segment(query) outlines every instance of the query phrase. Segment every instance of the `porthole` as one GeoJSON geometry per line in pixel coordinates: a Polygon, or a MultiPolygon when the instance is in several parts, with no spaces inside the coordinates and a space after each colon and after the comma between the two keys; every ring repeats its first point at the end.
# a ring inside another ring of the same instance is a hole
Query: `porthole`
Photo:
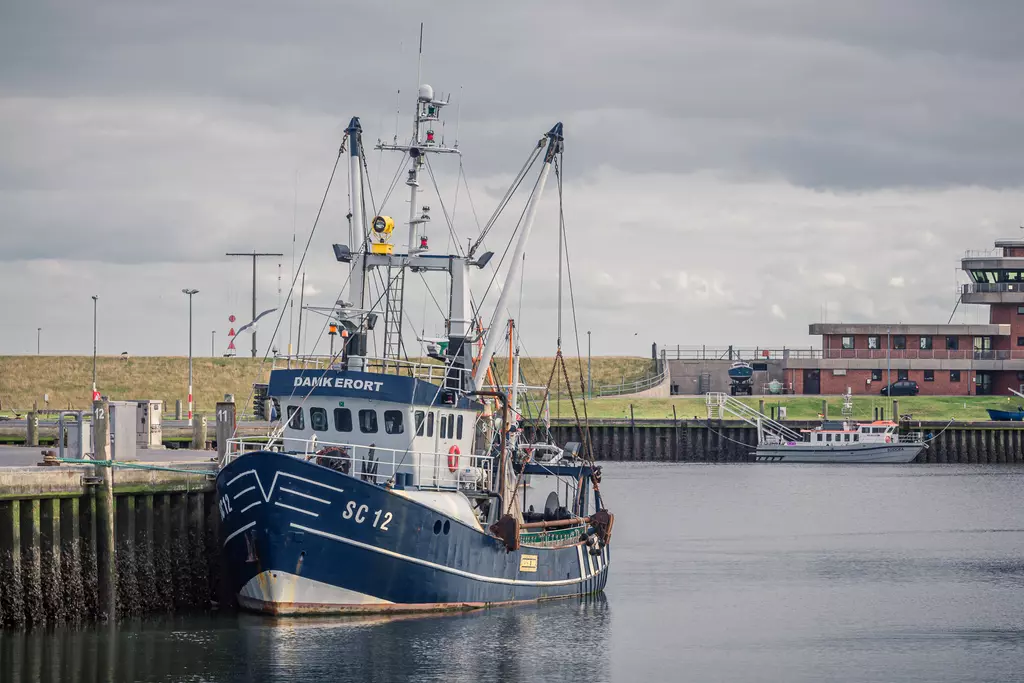
{"type": "Polygon", "coordinates": [[[445,520],[443,527],[443,532],[445,535],[449,534],[451,525],[450,526],[450,521],[445,520]]]}
{"type": "Polygon", "coordinates": [[[440,534],[442,527],[442,523],[440,520],[436,520],[433,527],[433,532],[435,535],[440,534]]]}

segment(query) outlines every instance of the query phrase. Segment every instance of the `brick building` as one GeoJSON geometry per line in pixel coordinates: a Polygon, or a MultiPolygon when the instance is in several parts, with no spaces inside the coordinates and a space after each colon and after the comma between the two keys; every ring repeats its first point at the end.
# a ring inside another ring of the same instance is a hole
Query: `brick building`
{"type": "Polygon", "coordinates": [[[989,306],[989,325],[846,324],[811,324],[809,333],[822,336],[821,350],[789,352],[786,364],[786,379],[795,393],[818,394],[841,394],[848,388],[855,394],[878,393],[891,380],[909,379],[916,381],[921,393],[934,395],[1009,394],[1009,388],[1024,392],[1024,240],[996,241],[996,250],[984,253],[970,253],[962,259],[962,267],[972,281],[962,287],[961,303],[989,306]]]}

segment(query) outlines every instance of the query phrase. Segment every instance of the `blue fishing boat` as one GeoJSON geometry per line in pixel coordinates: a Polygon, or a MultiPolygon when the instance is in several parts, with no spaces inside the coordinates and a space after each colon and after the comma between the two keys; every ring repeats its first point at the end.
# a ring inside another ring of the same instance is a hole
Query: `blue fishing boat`
{"type": "MultiPolygon", "coordinates": [[[[342,147],[349,151],[350,243],[333,247],[337,261],[349,265],[347,298],[329,311],[331,322],[341,327],[342,349],[325,357],[289,357],[276,360],[266,392],[281,416],[281,424],[267,440],[232,439],[216,481],[224,558],[239,605],[252,611],[277,614],[456,610],[590,594],[603,590],[608,579],[614,519],[601,496],[601,472],[581,424],[579,442],[558,445],[549,436],[527,438],[526,390],[519,380],[514,324],[503,324],[542,193],[552,167],[561,164],[563,128],[559,123],[531,147],[529,169],[540,160],[538,180],[514,183],[532,189],[488,330],[480,326],[469,288],[470,270],[485,268],[493,253],[481,251],[487,227],[466,252],[434,254],[428,250],[428,209],[418,202],[419,177],[428,154],[458,154],[435,137],[433,128],[447,102],[426,85],[418,91],[412,137],[405,143],[377,143],[377,149],[406,154],[410,194],[409,236],[405,254],[392,245],[393,220],[385,214],[363,221],[363,145],[359,119],[352,118],[342,147]],[[402,306],[405,272],[447,277],[450,294],[443,343],[434,346],[423,363],[403,357],[402,306]],[[509,383],[498,383],[491,361],[502,341],[510,342],[509,383]],[[369,356],[366,346],[383,316],[383,356],[369,356]]],[[[555,362],[565,374],[559,339],[555,362]]]]}
{"type": "Polygon", "coordinates": [[[989,416],[990,420],[995,421],[1019,421],[1024,420],[1024,408],[1019,407],[1017,411],[1008,411],[996,409],[985,409],[989,416]]]}

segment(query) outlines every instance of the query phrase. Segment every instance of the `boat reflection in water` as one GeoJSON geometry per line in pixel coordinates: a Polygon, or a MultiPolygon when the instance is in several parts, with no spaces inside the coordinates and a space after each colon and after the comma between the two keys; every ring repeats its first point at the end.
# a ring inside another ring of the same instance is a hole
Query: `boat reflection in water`
{"type": "Polygon", "coordinates": [[[191,680],[217,682],[261,680],[288,682],[331,681],[469,680],[474,681],[607,680],[610,614],[603,594],[585,598],[466,613],[388,615],[384,614],[343,617],[277,618],[245,614],[127,621],[115,626],[5,634],[0,638],[0,660],[5,680],[38,683],[73,681],[82,683],[191,680]]]}

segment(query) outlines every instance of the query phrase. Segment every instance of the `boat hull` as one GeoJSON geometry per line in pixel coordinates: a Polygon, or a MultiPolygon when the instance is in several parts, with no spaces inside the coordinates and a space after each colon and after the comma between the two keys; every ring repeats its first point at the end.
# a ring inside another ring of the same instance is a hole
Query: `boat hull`
{"type": "Polygon", "coordinates": [[[816,463],[843,463],[847,464],[868,463],[878,463],[897,464],[913,462],[924,448],[924,444],[853,444],[836,447],[821,447],[814,445],[793,444],[759,445],[755,453],[755,460],[759,462],[816,463]]]}
{"type": "Polygon", "coordinates": [[[985,409],[989,416],[990,420],[995,421],[1019,421],[1024,420],[1024,412],[1016,411],[1006,411],[995,409],[985,409]]]}
{"type": "Polygon", "coordinates": [[[581,544],[555,548],[526,546],[508,552],[502,542],[474,526],[377,485],[288,455],[263,451],[236,458],[216,477],[224,556],[231,586],[243,609],[274,614],[398,612],[469,609],[601,592],[607,581],[610,550],[607,546],[595,557],[581,544]]]}

